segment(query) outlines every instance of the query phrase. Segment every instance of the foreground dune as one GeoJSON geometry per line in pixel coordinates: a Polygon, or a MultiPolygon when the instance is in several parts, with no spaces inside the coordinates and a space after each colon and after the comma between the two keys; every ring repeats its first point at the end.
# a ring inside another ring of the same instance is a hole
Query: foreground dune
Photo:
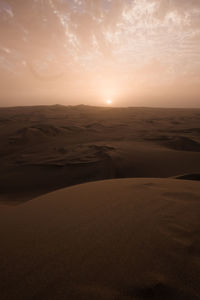
{"type": "Polygon", "coordinates": [[[119,179],[83,184],[54,192],[17,206],[7,206],[1,205],[0,214],[0,230],[1,240],[0,255],[1,259],[0,280],[1,300],[30,299],[74,299],[78,300],[95,299],[200,299],[200,242],[199,238],[200,218],[200,186],[199,182],[170,179],[119,179]]]}

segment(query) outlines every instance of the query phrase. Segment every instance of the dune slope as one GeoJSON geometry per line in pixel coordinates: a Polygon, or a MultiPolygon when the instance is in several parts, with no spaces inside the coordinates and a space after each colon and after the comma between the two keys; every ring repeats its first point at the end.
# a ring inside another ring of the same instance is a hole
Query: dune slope
{"type": "Polygon", "coordinates": [[[65,187],[85,182],[108,179],[132,177],[169,177],[187,174],[187,178],[198,179],[200,172],[200,109],[172,109],[150,108],[121,108],[81,106],[66,106],[54,105],[52,106],[18,107],[12,108],[0,108],[0,202],[19,202],[26,201],[51,191],[65,187]],[[196,174],[194,177],[189,174],[196,174]]]}
{"type": "Polygon", "coordinates": [[[102,181],[79,185],[51,193],[17,206],[10,206],[0,205],[0,236],[1,240],[0,255],[1,259],[0,278],[0,291],[2,300],[29,299],[74,299],[78,300],[97,299],[200,299],[200,187],[199,182],[170,179],[126,179],[102,181]]]}

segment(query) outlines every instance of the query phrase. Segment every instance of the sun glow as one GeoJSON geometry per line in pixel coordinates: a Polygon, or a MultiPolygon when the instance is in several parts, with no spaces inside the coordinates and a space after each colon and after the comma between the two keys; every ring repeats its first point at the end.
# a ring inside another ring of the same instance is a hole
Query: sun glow
{"type": "Polygon", "coordinates": [[[113,103],[111,99],[107,99],[106,102],[107,105],[111,105],[113,103]]]}
{"type": "Polygon", "coordinates": [[[32,99],[30,103],[40,103],[40,99],[46,103],[56,100],[56,101],[65,105],[83,103],[110,107],[115,106],[131,106],[135,105],[144,106],[177,106],[192,102],[194,106],[199,105],[200,89],[200,0],[175,0],[171,1],[167,0],[78,0],[58,1],[52,0],[44,1],[34,0],[30,6],[26,0],[17,1],[7,0],[0,2],[0,34],[1,38],[0,53],[0,103],[5,101],[5,105],[19,103],[27,104],[27,98],[32,99]]]}

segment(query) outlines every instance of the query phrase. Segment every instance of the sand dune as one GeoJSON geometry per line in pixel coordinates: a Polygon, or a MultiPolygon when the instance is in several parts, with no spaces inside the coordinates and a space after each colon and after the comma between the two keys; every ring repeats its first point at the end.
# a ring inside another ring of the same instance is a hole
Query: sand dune
{"type": "Polygon", "coordinates": [[[83,106],[55,106],[21,107],[0,109],[0,256],[1,260],[0,277],[0,296],[1,300],[36,299],[104,300],[157,299],[200,299],[200,266],[199,262],[200,246],[200,188],[199,184],[200,164],[200,110],[192,109],[110,108],[83,106]],[[96,182],[78,185],[77,184],[91,181],[96,182]],[[116,179],[129,177],[136,177],[131,179],[116,179]]]}
{"type": "Polygon", "coordinates": [[[81,105],[77,106],[68,106],[54,105],[51,106],[0,108],[0,201],[19,202],[28,200],[45,193],[65,187],[89,181],[127,177],[174,177],[184,174],[200,174],[200,168],[200,109],[123,108],[93,107],[81,105]]]}
{"type": "Polygon", "coordinates": [[[84,184],[54,192],[17,206],[7,206],[1,205],[0,214],[0,234],[1,240],[0,255],[1,259],[0,278],[1,300],[30,299],[85,299],[123,299],[127,300],[132,299],[200,299],[200,237],[199,233],[200,223],[200,195],[199,182],[170,179],[149,179],[130,179],[110,180],[84,184]]]}

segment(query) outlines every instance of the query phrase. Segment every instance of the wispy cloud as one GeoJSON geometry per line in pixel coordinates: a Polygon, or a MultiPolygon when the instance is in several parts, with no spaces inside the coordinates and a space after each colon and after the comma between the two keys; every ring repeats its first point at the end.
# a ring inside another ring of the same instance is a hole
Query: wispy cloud
{"type": "MultiPolygon", "coordinates": [[[[8,54],[11,66],[16,69],[16,60],[31,62],[36,68],[40,64],[39,72],[73,72],[82,74],[88,71],[92,78],[98,70],[98,78],[104,78],[107,72],[112,77],[121,77],[123,82],[131,77],[139,83],[150,85],[161,82],[172,82],[184,77],[191,81],[193,80],[200,81],[200,4],[199,0],[116,0],[49,0],[45,1],[39,0],[28,0],[19,2],[12,0],[0,1],[0,11],[1,54],[0,68],[8,70],[8,54]]],[[[23,69],[27,66],[22,63],[23,69]]]]}

